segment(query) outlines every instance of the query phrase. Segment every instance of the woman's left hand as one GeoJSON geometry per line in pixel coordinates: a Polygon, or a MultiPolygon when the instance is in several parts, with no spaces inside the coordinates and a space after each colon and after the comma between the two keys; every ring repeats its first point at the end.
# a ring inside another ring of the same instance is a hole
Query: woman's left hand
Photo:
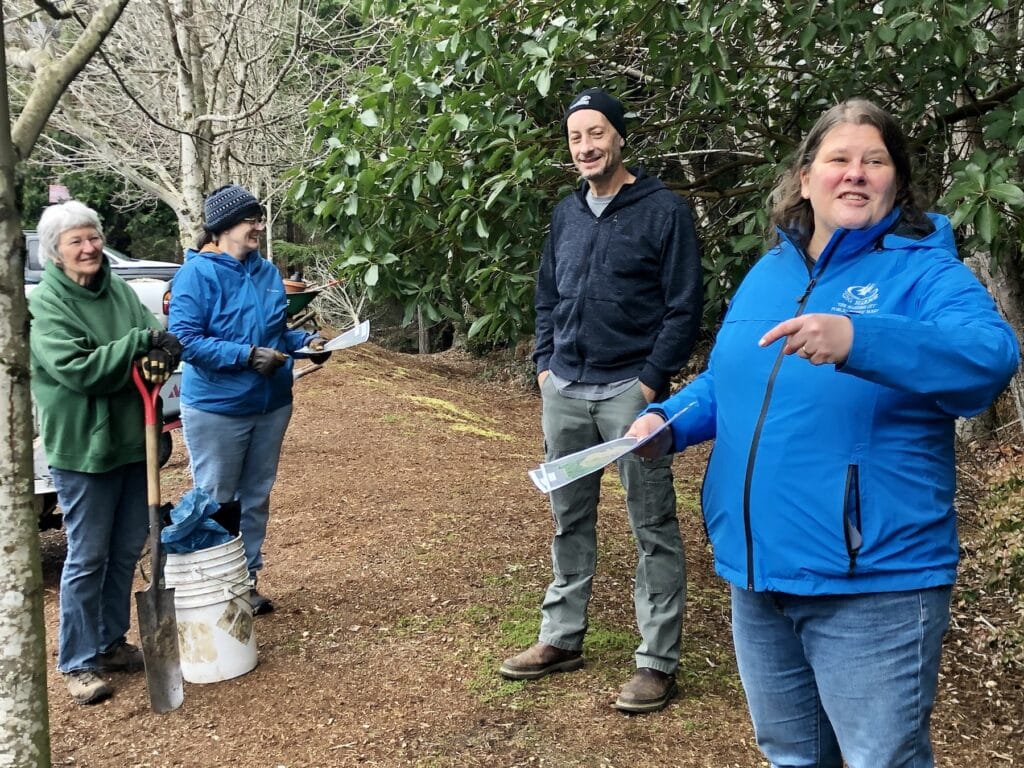
{"type": "MultiPolygon", "coordinates": [[[[665,418],[657,413],[645,413],[636,419],[628,429],[624,436],[636,438],[642,440],[665,425],[665,418]]],[[[672,448],[672,434],[670,430],[665,430],[653,439],[632,451],[640,457],[650,459],[659,458],[669,453],[672,448]]]]}
{"type": "Polygon", "coordinates": [[[777,325],[767,332],[759,341],[759,347],[766,347],[782,337],[787,337],[783,350],[786,355],[796,354],[815,365],[830,364],[840,365],[846,361],[852,346],[853,336],[853,326],[849,318],[844,315],[813,313],[789,319],[777,325]]]}
{"type": "Polygon", "coordinates": [[[308,358],[312,363],[320,365],[324,364],[330,357],[332,353],[329,351],[323,351],[326,341],[318,333],[310,338],[307,343],[308,348],[314,352],[309,354],[308,358]]]}

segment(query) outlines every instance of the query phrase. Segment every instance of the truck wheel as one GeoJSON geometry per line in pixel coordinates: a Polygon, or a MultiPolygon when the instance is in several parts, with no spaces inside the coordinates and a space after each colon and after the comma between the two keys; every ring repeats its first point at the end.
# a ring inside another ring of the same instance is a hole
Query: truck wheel
{"type": "Polygon", "coordinates": [[[164,466],[171,456],[173,448],[173,442],[170,432],[162,432],[159,437],[158,446],[158,462],[160,467],[164,466]]]}

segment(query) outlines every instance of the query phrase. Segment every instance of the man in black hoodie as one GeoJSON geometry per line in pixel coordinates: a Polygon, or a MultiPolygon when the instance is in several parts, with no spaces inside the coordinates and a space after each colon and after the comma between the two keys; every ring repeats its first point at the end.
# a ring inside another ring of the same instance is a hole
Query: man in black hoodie
{"type": "MultiPolygon", "coordinates": [[[[579,189],[556,206],[537,281],[535,359],[542,396],[546,460],[550,461],[622,435],[640,410],[667,395],[671,377],[684,366],[694,345],[702,309],[702,279],[698,243],[689,206],[659,180],[621,162],[626,135],[623,105],[603,90],[591,87],[576,96],[562,121],[572,159],[582,178],[579,189]]],[[[630,453],[617,463],[639,556],[634,591],[635,612],[642,641],[635,654],[637,671],[621,690],[614,706],[629,713],[661,710],[674,693],[686,589],[684,552],[677,519],[670,457],[646,461],[630,453]]],[[[544,597],[539,642],[503,663],[499,673],[510,679],[536,679],[554,672],[568,672],[583,666],[582,648],[596,559],[596,523],[601,473],[594,473],[550,494],[556,528],[551,551],[554,577],[544,597]]]]}

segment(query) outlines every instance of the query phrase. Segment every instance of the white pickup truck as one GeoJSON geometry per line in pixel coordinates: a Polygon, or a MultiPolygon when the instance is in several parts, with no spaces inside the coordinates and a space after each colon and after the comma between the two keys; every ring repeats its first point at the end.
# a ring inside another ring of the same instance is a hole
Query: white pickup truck
{"type": "MultiPolygon", "coordinates": [[[[114,272],[124,278],[162,326],[166,328],[170,297],[170,282],[180,265],[167,262],[134,259],[106,246],[104,252],[114,272]]],[[[40,440],[36,437],[33,441],[35,494],[40,529],[60,528],[61,520],[57,510],[56,492],[49,472],[48,465],[40,440]]],[[[164,422],[159,445],[159,459],[161,467],[169,458],[173,448],[170,431],[179,426],[180,368],[161,389],[164,422]]],[[[26,248],[25,271],[25,292],[26,296],[38,285],[43,267],[38,257],[38,238],[34,232],[24,232],[26,248]]]]}

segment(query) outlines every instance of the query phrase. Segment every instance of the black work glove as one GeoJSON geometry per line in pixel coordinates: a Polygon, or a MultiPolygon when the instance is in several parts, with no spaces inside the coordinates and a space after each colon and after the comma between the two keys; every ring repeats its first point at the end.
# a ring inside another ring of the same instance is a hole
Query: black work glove
{"type": "Polygon", "coordinates": [[[150,334],[150,345],[151,349],[159,349],[166,353],[169,357],[170,371],[176,369],[181,359],[183,349],[181,343],[173,333],[161,330],[152,330],[150,334]]]}
{"type": "Polygon", "coordinates": [[[312,350],[317,352],[309,354],[308,358],[312,363],[320,365],[324,364],[330,357],[332,353],[330,351],[324,352],[322,351],[326,341],[318,335],[309,340],[307,346],[312,350]]]}
{"type": "Polygon", "coordinates": [[[274,374],[276,370],[284,364],[287,358],[283,353],[275,349],[264,347],[255,347],[254,345],[248,359],[248,365],[257,372],[264,376],[268,377],[274,374]]]}
{"type": "Polygon", "coordinates": [[[138,365],[143,379],[150,384],[163,384],[170,378],[177,364],[167,352],[160,348],[155,347],[138,359],[138,365]]]}

